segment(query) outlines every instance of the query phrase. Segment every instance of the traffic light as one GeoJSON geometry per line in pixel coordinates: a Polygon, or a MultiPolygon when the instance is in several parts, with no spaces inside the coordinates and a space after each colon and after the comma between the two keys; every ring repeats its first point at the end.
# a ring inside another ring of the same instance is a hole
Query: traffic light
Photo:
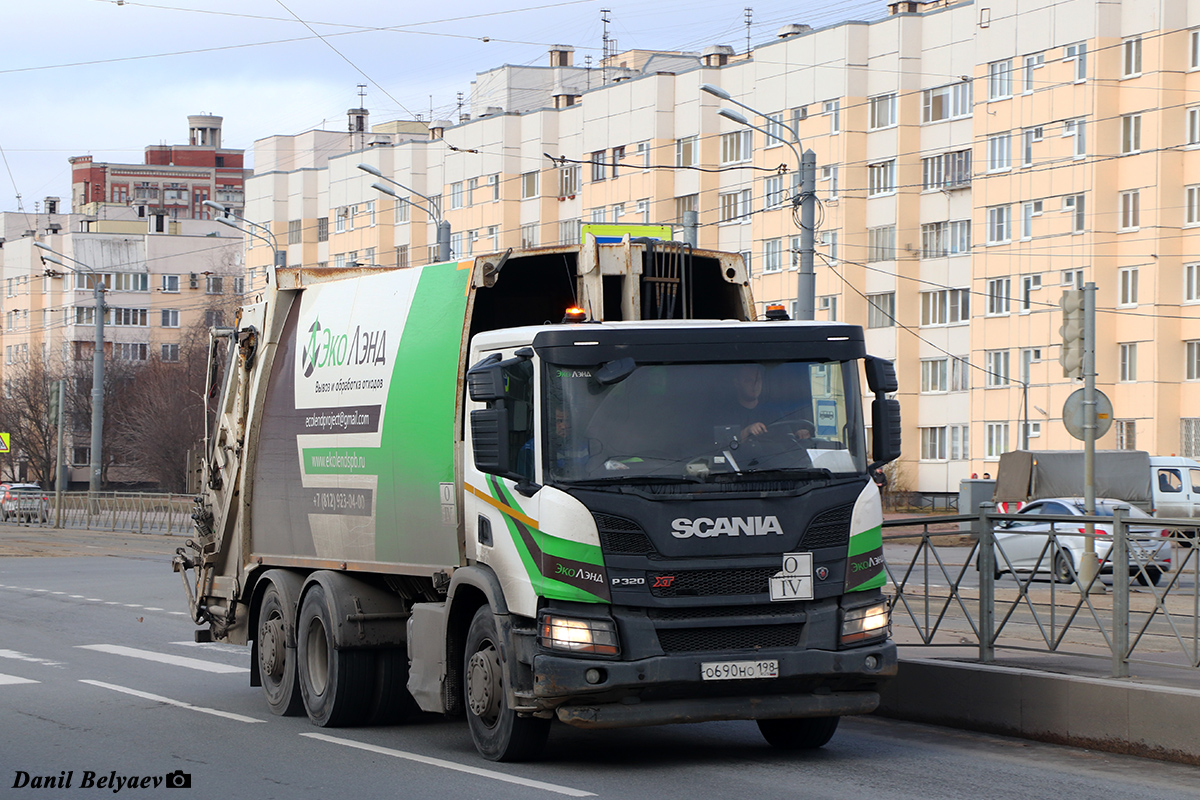
{"type": "Polygon", "coordinates": [[[1064,377],[1076,379],[1083,377],[1083,371],[1086,333],[1085,331],[1084,290],[1065,290],[1059,303],[1063,312],[1063,323],[1060,329],[1062,340],[1059,361],[1063,368],[1064,377]]]}

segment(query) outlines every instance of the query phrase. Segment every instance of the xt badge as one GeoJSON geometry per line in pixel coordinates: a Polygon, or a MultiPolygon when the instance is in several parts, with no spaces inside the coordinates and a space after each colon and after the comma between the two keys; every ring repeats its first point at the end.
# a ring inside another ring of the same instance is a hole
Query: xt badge
{"type": "Polygon", "coordinates": [[[658,576],[654,576],[654,582],[652,588],[668,588],[672,586],[675,576],[673,575],[662,575],[658,576]]]}

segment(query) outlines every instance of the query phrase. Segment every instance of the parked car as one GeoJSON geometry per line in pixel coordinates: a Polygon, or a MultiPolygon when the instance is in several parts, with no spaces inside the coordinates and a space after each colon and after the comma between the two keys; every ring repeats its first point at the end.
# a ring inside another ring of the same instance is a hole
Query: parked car
{"type": "MultiPolygon", "coordinates": [[[[1002,573],[1050,573],[1057,582],[1073,582],[1073,571],[1077,572],[1087,544],[1085,534],[1083,519],[1077,524],[1044,520],[1045,516],[1086,516],[1083,498],[1051,498],[1033,501],[1022,507],[1014,519],[1007,520],[994,528],[996,576],[1002,573]],[[1058,547],[1048,543],[1053,529],[1058,547]]],[[[1142,585],[1157,584],[1162,574],[1170,569],[1172,552],[1169,531],[1156,525],[1150,515],[1135,507],[1130,507],[1127,516],[1131,523],[1128,527],[1129,575],[1136,575],[1142,585]]],[[[1112,524],[1100,522],[1095,525],[1095,549],[1102,573],[1111,574],[1114,570],[1108,556],[1112,547],[1112,524]]],[[[1098,517],[1112,517],[1115,506],[1129,504],[1122,501],[1107,498],[1095,500],[1098,517]]]]}
{"type": "Polygon", "coordinates": [[[0,484],[0,490],[4,491],[0,499],[0,520],[39,521],[44,522],[48,520],[49,512],[49,498],[37,483],[11,483],[9,484],[0,484]]]}

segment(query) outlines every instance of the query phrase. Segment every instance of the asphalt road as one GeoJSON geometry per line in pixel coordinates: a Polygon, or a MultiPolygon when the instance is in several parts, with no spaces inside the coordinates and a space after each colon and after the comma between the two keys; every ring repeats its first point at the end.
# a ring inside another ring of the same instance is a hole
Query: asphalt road
{"type": "Polygon", "coordinates": [[[554,731],[542,763],[498,766],[476,756],[464,722],[428,716],[399,727],[321,730],[302,718],[274,718],[248,680],[249,648],[191,643],[193,627],[183,610],[183,587],[168,565],[177,537],[41,532],[38,536],[66,538],[38,542],[27,529],[16,534],[0,527],[0,797],[44,797],[163,796],[152,780],[182,771],[196,796],[233,798],[430,797],[531,798],[573,796],[683,798],[999,798],[1196,798],[1200,793],[1200,769],[1178,765],[873,718],[845,719],[835,739],[820,752],[789,755],[768,749],[752,723],[728,722],[610,732],[582,732],[559,725],[554,731]],[[70,777],[70,788],[32,788],[50,778],[64,783],[70,777]]]}

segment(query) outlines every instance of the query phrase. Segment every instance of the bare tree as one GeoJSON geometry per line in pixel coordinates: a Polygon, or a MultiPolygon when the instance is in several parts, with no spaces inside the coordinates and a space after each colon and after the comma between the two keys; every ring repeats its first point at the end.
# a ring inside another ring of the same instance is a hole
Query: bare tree
{"type": "Polygon", "coordinates": [[[21,460],[27,464],[27,478],[47,487],[54,474],[57,434],[57,420],[52,418],[50,403],[50,392],[57,378],[49,372],[39,359],[31,359],[23,363],[10,365],[5,371],[4,397],[0,404],[0,430],[10,433],[9,471],[15,476],[14,461],[21,460]]]}

